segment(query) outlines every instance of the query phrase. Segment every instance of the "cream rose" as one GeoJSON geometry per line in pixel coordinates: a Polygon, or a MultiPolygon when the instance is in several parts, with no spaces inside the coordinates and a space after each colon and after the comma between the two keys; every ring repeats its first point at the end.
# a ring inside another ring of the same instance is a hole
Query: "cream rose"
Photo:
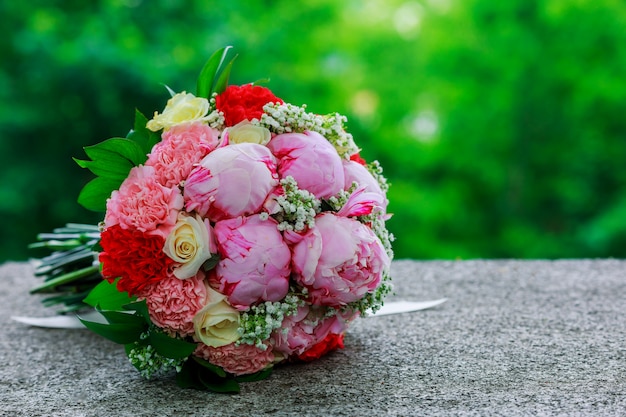
{"type": "Polygon", "coordinates": [[[213,252],[217,251],[213,240],[211,228],[208,220],[204,221],[199,215],[193,216],[181,212],[178,215],[178,219],[176,224],[166,239],[163,250],[165,254],[177,263],[173,270],[174,276],[180,279],[186,279],[194,277],[204,262],[211,258],[213,252]]]}
{"type": "Polygon", "coordinates": [[[246,143],[254,143],[262,145],[266,145],[271,139],[271,133],[267,128],[255,125],[247,121],[243,121],[232,127],[228,128],[228,141],[233,144],[246,143]]]}
{"type": "Polygon", "coordinates": [[[202,120],[207,114],[209,110],[209,102],[206,98],[197,97],[192,94],[183,92],[176,94],[168,100],[167,104],[162,114],[155,112],[153,119],[147,122],[146,128],[156,132],[161,129],[166,129],[179,124],[193,121],[202,120]]]}
{"type": "Polygon", "coordinates": [[[239,322],[239,312],[226,301],[226,296],[210,288],[209,287],[207,297],[208,303],[194,316],[193,320],[196,337],[207,346],[214,347],[219,347],[228,345],[238,340],[240,336],[238,332],[239,322]]]}

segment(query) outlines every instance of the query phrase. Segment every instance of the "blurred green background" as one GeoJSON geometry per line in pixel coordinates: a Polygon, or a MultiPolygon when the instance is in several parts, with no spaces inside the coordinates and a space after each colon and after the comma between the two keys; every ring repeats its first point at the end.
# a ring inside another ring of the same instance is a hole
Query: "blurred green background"
{"type": "Polygon", "coordinates": [[[423,259],[625,257],[626,245],[626,3],[618,0],[298,0],[255,1],[111,0],[16,1],[0,0],[3,34],[0,38],[0,210],[1,221],[0,261],[25,259],[35,254],[25,248],[38,234],[69,222],[98,222],[103,215],[89,212],[75,203],[79,190],[92,176],[74,164],[71,158],[84,156],[81,148],[115,136],[125,136],[132,123],[135,107],[148,115],[162,108],[168,96],[163,83],[176,90],[195,91],[196,74],[213,50],[232,44],[238,56],[230,82],[246,83],[270,76],[270,88],[287,102],[303,104],[316,113],[339,112],[348,115],[350,128],[366,159],[379,159],[391,183],[389,227],[396,236],[396,258],[423,259]]]}

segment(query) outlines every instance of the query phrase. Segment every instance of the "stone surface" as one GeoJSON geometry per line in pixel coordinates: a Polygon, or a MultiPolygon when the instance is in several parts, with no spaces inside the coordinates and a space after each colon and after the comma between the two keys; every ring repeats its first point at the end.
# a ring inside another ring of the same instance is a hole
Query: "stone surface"
{"type": "Polygon", "coordinates": [[[242,384],[241,394],[226,395],[180,389],[172,379],[143,380],[127,361],[121,347],[85,330],[56,330],[31,327],[12,321],[10,315],[51,316],[55,311],[41,307],[38,296],[30,296],[27,291],[39,282],[27,263],[6,263],[0,269],[0,416],[262,416],[492,416],[626,416],[626,322],[625,317],[626,261],[610,260],[542,261],[476,261],[394,261],[393,271],[396,293],[392,300],[425,300],[447,297],[450,301],[431,310],[357,320],[347,332],[345,348],[313,363],[278,367],[268,380],[242,384]]]}

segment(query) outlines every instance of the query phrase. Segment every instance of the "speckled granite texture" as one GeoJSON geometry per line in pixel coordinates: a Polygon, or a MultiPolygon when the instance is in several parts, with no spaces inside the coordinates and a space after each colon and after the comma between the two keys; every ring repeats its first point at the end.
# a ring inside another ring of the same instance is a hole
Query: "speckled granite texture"
{"type": "Polygon", "coordinates": [[[241,394],[225,395],[179,389],[171,379],[143,380],[128,363],[121,347],[85,330],[55,330],[30,327],[10,320],[11,315],[51,316],[55,311],[41,307],[37,298],[27,293],[38,282],[27,263],[8,263],[0,266],[0,414],[4,416],[467,416],[626,416],[626,260],[578,260],[574,261],[436,261],[430,262],[394,261],[395,300],[423,300],[447,297],[450,301],[431,310],[357,320],[348,331],[345,348],[313,363],[278,367],[267,381],[242,384],[241,394]]]}

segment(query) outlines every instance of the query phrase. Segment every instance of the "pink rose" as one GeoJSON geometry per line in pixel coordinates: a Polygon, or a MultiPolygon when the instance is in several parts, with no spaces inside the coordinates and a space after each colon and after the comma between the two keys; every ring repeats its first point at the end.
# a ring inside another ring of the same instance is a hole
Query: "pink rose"
{"type": "Polygon", "coordinates": [[[295,315],[286,317],[283,321],[282,327],[273,332],[271,342],[274,346],[274,350],[288,356],[301,354],[327,337],[329,333],[338,334],[343,333],[346,329],[349,322],[354,316],[354,314],[338,315],[323,319],[326,309],[320,308],[311,308],[307,305],[299,307],[295,315]]]}
{"type": "Polygon", "coordinates": [[[218,148],[205,157],[200,163],[190,174],[184,186],[184,195],[188,212],[193,210],[213,221],[218,221],[223,219],[252,214],[258,211],[271,191],[278,185],[278,179],[276,171],[276,160],[267,147],[258,144],[248,143],[240,143],[218,148]]]}
{"type": "Polygon", "coordinates": [[[160,183],[167,187],[175,187],[187,178],[193,167],[218,145],[219,137],[219,132],[202,122],[176,125],[162,134],[162,141],[154,146],[145,165],[155,167],[157,178],[160,183]]]}
{"type": "Polygon", "coordinates": [[[381,190],[379,183],[367,169],[366,167],[359,163],[354,161],[343,161],[343,165],[345,177],[345,189],[348,189],[355,181],[359,187],[363,187],[365,191],[375,193],[381,196],[382,206],[383,210],[386,210],[388,203],[385,193],[381,190]]]}
{"type": "Polygon", "coordinates": [[[119,190],[114,191],[107,203],[107,209],[105,217],[105,225],[109,227],[119,224],[122,229],[135,229],[144,232],[149,232],[161,235],[165,238],[177,220],[178,212],[183,208],[184,200],[178,188],[169,188],[162,185],[157,181],[154,168],[149,166],[138,166],[132,168],[128,176],[121,185],[119,190]]]}
{"type": "Polygon", "coordinates": [[[316,217],[316,226],[310,229],[293,248],[293,263],[296,281],[309,289],[309,296],[313,304],[339,306],[361,299],[366,293],[371,292],[378,286],[384,271],[390,267],[390,259],[386,253],[382,244],[370,228],[353,219],[326,213],[316,217]]]}
{"type": "Polygon", "coordinates": [[[183,337],[194,334],[194,326],[193,319],[196,314],[206,304],[208,287],[204,273],[200,271],[191,279],[181,280],[173,276],[165,278],[149,288],[145,297],[150,317],[153,323],[171,333],[177,333],[183,337]]]}
{"type": "Polygon", "coordinates": [[[222,368],[225,371],[234,375],[239,375],[252,374],[260,371],[273,365],[274,355],[270,346],[265,351],[252,345],[244,344],[239,345],[231,344],[219,347],[210,347],[200,343],[194,353],[194,355],[222,368]]]}
{"type": "Polygon", "coordinates": [[[211,284],[220,292],[228,296],[230,304],[240,309],[244,309],[260,301],[281,301],[287,293],[289,288],[290,266],[291,253],[277,228],[277,222],[273,219],[262,220],[258,214],[250,217],[242,217],[220,221],[215,224],[214,231],[221,259],[215,270],[215,281],[211,284]]]}
{"type": "Polygon", "coordinates": [[[282,179],[291,175],[296,181],[300,189],[306,189],[318,198],[327,198],[336,194],[344,188],[345,183],[344,172],[341,159],[332,144],[319,134],[315,132],[307,132],[303,133],[289,133],[277,135],[266,145],[278,159],[278,171],[282,179]]]}

